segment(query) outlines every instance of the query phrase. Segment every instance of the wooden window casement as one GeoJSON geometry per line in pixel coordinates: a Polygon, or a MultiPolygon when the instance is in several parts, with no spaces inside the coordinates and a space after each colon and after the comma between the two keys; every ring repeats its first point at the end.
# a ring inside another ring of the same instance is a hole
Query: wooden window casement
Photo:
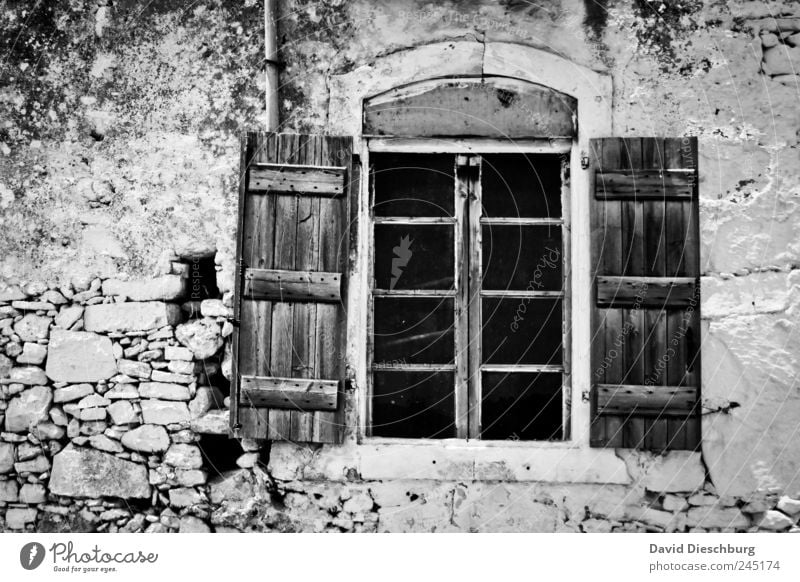
{"type": "Polygon", "coordinates": [[[569,177],[568,146],[553,146],[549,152],[521,153],[483,151],[475,153],[391,151],[391,143],[369,154],[370,268],[367,436],[391,438],[462,439],[533,441],[563,440],[569,437],[569,240],[569,177]]]}

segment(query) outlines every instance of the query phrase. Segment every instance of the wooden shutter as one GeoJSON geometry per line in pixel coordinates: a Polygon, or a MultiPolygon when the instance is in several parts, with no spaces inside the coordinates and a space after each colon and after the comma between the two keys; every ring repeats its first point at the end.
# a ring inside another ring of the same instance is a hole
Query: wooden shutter
{"type": "Polygon", "coordinates": [[[344,413],[343,392],[346,316],[344,307],[350,234],[349,201],[358,188],[358,165],[352,163],[352,138],[269,133],[248,135],[243,144],[237,253],[239,269],[236,285],[235,318],[238,322],[233,345],[235,367],[232,377],[231,402],[231,424],[235,433],[248,438],[305,442],[332,443],[341,442],[344,413]]]}
{"type": "Polygon", "coordinates": [[[592,258],[593,286],[592,365],[592,446],[602,446],[664,450],[671,449],[694,450],[699,446],[700,354],[699,256],[697,138],[607,138],[592,140],[592,258]]]}

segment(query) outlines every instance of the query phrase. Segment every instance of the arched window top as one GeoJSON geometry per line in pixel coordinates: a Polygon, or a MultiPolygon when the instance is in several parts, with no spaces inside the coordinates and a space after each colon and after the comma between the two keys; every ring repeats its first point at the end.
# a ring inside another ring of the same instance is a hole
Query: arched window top
{"type": "Polygon", "coordinates": [[[417,82],[389,90],[364,100],[363,134],[405,137],[464,136],[503,138],[574,137],[577,133],[577,99],[555,90],[532,82],[495,76],[434,79],[417,82]]]}

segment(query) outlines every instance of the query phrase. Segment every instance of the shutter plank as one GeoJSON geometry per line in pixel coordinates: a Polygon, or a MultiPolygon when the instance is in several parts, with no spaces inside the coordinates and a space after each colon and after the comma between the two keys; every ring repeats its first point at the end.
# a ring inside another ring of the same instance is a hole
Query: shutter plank
{"type": "Polygon", "coordinates": [[[599,173],[597,179],[603,186],[595,192],[595,198],[609,200],[663,200],[667,199],[690,200],[693,195],[693,174],[685,171],[670,171],[634,169],[634,170],[603,171],[599,173]]]}
{"type": "MultiPolygon", "coordinates": [[[[293,319],[294,305],[289,303],[278,302],[273,305],[272,316],[271,353],[271,374],[277,377],[291,377],[291,372],[293,349],[293,319]]],[[[269,409],[270,438],[281,440],[291,440],[291,411],[269,409]]]]}
{"type": "Polygon", "coordinates": [[[638,385],[622,384],[601,384],[597,386],[598,392],[598,408],[600,413],[621,414],[676,415],[684,416],[693,409],[697,396],[697,388],[691,387],[638,385]]]}
{"type": "MultiPolygon", "coordinates": [[[[337,272],[319,272],[307,270],[264,269],[248,269],[245,273],[245,282],[244,289],[246,296],[256,299],[271,299],[284,301],[340,302],[341,298],[341,274],[337,272]]],[[[303,236],[311,236],[304,232],[303,236]]]]}
{"type": "MultiPolygon", "coordinates": [[[[619,309],[606,309],[597,311],[604,314],[603,329],[606,355],[604,360],[609,364],[605,370],[604,383],[614,384],[622,383],[625,357],[623,338],[621,334],[623,312],[619,309]]],[[[618,416],[605,415],[603,428],[607,445],[611,447],[622,447],[624,443],[623,434],[624,417],[618,416]]]]}
{"type": "MultiPolygon", "coordinates": [[[[335,410],[337,406],[338,390],[338,382],[334,380],[325,380],[293,377],[289,378],[258,376],[242,376],[242,388],[243,396],[255,407],[281,408],[293,411],[335,410]]],[[[314,415],[303,414],[297,416],[302,417],[314,415]]]]}
{"type": "MultiPolygon", "coordinates": [[[[296,378],[314,378],[316,371],[316,316],[317,306],[313,303],[294,305],[294,316],[293,343],[295,349],[292,358],[292,376],[296,378]]],[[[318,221],[320,204],[319,198],[298,198],[297,246],[295,261],[295,270],[300,271],[317,268],[320,249],[318,221]]],[[[310,442],[313,438],[314,414],[306,412],[294,412],[292,416],[292,437],[299,442],[310,442]]],[[[313,140],[307,139],[305,145],[305,161],[313,160],[313,140]]],[[[333,410],[336,408],[336,384],[333,380],[333,410]]],[[[335,280],[338,284],[340,277],[337,272],[335,280]]],[[[338,297],[338,286],[334,285],[337,289],[334,295],[338,297]]],[[[338,182],[343,189],[342,179],[338,182]]]]}
{"type": "Polygon", "coordinates": [[[289,194],[290,193],[305,197],[310,196],[322,196],[337,197],[343,195],[345,168],[339,167],[319,167],[303,165],[271,164],[260,164],[252,168],[249,187],[249,192],[265,192],[289,194]]]}
{"type": "Polygon", "coordinates": [[[597,295],[596,299],[599,306],[623,307],[639,305],[641,307],[661,307],[667,300],[671,306],[689,305],[695,296],[696,279],[686,277],[619,277],[597,276],[597,295]]]}

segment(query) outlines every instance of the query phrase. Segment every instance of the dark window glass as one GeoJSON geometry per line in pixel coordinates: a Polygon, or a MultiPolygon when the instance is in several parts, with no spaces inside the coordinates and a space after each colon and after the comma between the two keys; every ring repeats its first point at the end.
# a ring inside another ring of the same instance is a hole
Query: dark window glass
{"type": "Polygon", "coordinates": [[[374,297],[374,363],[379,364],[411,364],[428,363],[445,364],[454,362],[454,307],[452,298],[408,298],[374,297]]]}
{"type": "Polygon", "coordinates": [[[558,298],[482,298],[482,317],[483,321],[482,338],[483,364],[545,364],[560,365],[562,361],[562,300],[558,298]]]}
{"type": "Polygon", "coordinates": [[[506,225],[484,225],[482,231],[483,290],[550,290],[561,291],[563,286],[562,275],[562,248],[561,227],[548,225],[534,226],[506,225]]]}
{"type": "Polygon", "coordinates": [[[376,153],[370,156],[373,173],[375,198],[374,203],[374,211],[376,216],[401,216],[430,217],[453,216],[455,191],[454,170],[455,159],[453,155],[443,155],[376,153]]]}
{"type": "Polygon", "coordinates": [[[482,373],[482,438],[499,440],[503,439],[524,440],[561,440],[562,436],[562,375],[555,373],[482,373]]]}
{"type": "Polygon", "coordinates": [[[375,288],[380,289],[394,289],[445,290],[453,288],[454,278],[454,258],[453,225],[386,225],[376,224],[375,229],[375,252],[374,256],[375,276],[375,288]]]}
{"type": "Polygon", "coordinates": [[[559,156],[555,154],[526,155],[520,154],[483,155],[482,170],[482,202],[486,217],[561,217],[561,164],[559,156]]]}
{"type": "Polygon", "coordinates": [[[372,436],[407,438],[450,438],[455,437],[454,378],[451,372],[408,372],[392,371],[374,373],[372,409],[372,436]]]}

